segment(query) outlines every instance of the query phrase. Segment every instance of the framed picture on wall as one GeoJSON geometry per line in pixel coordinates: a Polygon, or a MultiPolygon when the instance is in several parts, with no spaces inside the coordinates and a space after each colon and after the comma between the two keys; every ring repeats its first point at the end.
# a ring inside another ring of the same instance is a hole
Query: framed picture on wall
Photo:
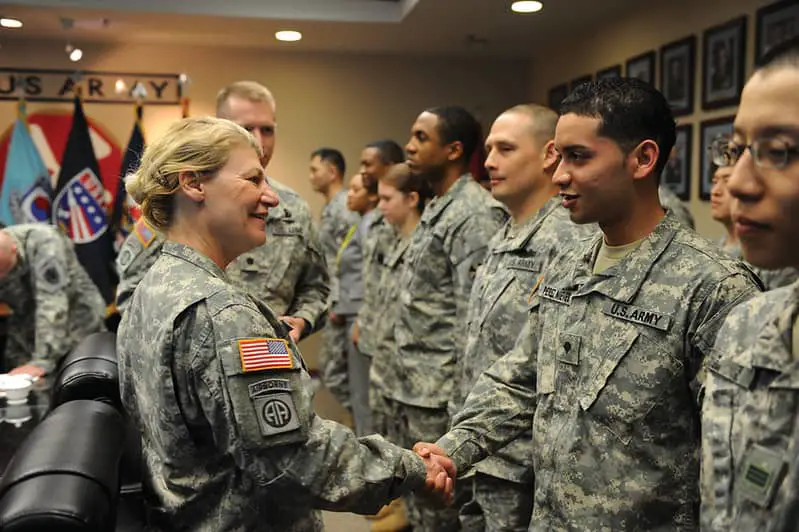
{"type": "Polygon", "coordinates": [[[603,79],[616,78],[621,77],[622,73],[622,69],[621,65],[615,65],[599,71],[598,70],[596,77],[597,80],[603,79]]]}
{"type": "Polygon", "coordinates": [[[570,92],[580,85],[593,81],[593,76],[590,74],[583,76],[573,79],[570,83],[569,88],[570,92]]]}
{"type": "Polygon", "coordinates": [[[631,58],[626,61],[626,77],[636,78],[655,86],[655,61],[656,55],[655,51],[650,51],[631,58]]]}
{"type": "Polygon", "coordinates": [[[715,140],[725,138],[731,138],[733,129],[734,115],[703,121],[700,126],[701,132],[701,164],[700,171],[701,175],[699,195],[701,199],[706,201],[710,199],[710,192],[712,184],[712,178],[715,171],[715,166],[712,161],[711,146],[715,140]]]}
{"type": "Polygon", "coordinates": [[[713,109],[736,105],[739,101],[744,82],[745,74],[744,60],[746,47],[746,17],[744,16],[706,30],[703,36],[702,101],[702,109],[713,109]]]}
{"type": "Polygon", "coordinates": [[[675,117],[693,113],[696,36],[691,36],[662,46],[660,53],[661,60],[660,65],[660,89],[671,107],[675,117]]]}
{"type": "Polygon", "coordinates": [[[759,61],[765,53],[775,46],[799,34],[799,4],[794,0],[782,0],[758,9],[756,16],[756,35],[755,60],[759,61]]]}
{"type": "Polygon", "coordinates": [[[569,92],[568,84],[564,83],[550,89],[548,95],[548,105],[550,109],[557,111],[560,107],[561,102],[568,96],[569,92]]]}
{"type": "Polygon", "coordinates": [[[661,183],[673,191],[681,200],[686,201],[690,199],[691,184],[692,142],[693,127],[690,123],[676,127],[676,140],[674,148],[662,174],[661,183]]]}

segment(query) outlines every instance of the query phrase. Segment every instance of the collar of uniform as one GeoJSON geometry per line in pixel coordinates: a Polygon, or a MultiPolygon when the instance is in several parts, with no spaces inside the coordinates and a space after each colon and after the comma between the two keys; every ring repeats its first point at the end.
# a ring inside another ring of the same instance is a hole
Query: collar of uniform
{"type": "Polygon", "coordinates": [[[506,224],[501,234],[501,241],[494,247],[492,252],[497,254],[521,250],[526,246],[532,237],[536,234],[547,217],[551,215],[557,209],[561,208],[561,198],[558,196],[552,198],[533,216],[521,224],[517,225],[513,225],[511,220],[506,224]]]}
{"type": "Polygon", "coordinates": [[[625,257],[621,262],[598,275],[591,275],[594,261],[603,237],[601,233],[595,237],[591,246],[576,265],[573,274],[573,281],[580,277],[589,279],[581,288],[578,295],[583,295],[595,291],[615,300],[630,304],[642,285],[646,280],[655,262],[667,248],[682,225],[673,213],[669,212],[654,229],[629,256],[625,257]]]}
{"type": "Polygon", "coordinates": [[[3,279],[3,284],[8,284],[19,281],[26,275],[30,268],[25,246],[18,236],[10,233],[17,247],[17,262],[11,270],[3,279]]]}
{"type": "Polygon", "coordinates": [[[164,244],[161,253],[167,254],[184,260],[207,271],[211,275],[224,279],[226,279],[224,271],[208,257],[200,253],[193,248],[187,245],[169,241],[167,240],[164,244]]]}
{"type": "Polygon", "coordinates": [[[386,264],[390,267],[394,267],[402,258],[406,252],[409,247],[410,241],[410,237],[405,237],[399,236],[393,248],[390,253],[386,264]]]}
{"type": "MultiPolygon", "coordinates": [[[[769,310],[770,314],[761,327],[754,342],[749,343],[750,347],[737,353],[733,361],[742,366],[764,368],[772,370],[781,374],[771,383],[771,387],[799,388],[799,360],[794,360],[791,350],[792,346],[792,332],[799,309],[799,281],[790,286],[786,287],[782,305],[779,301],[770,301],[769,310]]],[[[773,292],[764,297],[771,299],[777,294],[773,292]]]]}
{"type": "Polygon", "coordinates": [[[433,199],[426,208],[422,216],[422,221],[426,223],[433,223],[446,209],[446,208],[467,185],[468,181],[473,181],[471,174],[467,173],[461,176],[456,181],[444,195],[433,199]]]}

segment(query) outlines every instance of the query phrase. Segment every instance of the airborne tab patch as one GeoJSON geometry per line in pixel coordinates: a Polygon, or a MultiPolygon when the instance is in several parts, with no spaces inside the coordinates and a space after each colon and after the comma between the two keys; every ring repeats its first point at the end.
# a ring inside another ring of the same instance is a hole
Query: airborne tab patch
{"type": "Polygon", "coordinates": [[[293,369],[294,365],[292,356],[289,350],[287,341],[283,339],[273,338],[253,338],[249,339],[242,339],[237,342],[242,365],[242,370],[246,372],[276,369],[293,369]]]}
{"type": "Polygon", "coordinates": [[[671,322],[671,317],[667,315],[647,310],[641,308],[612,301],[608,301],[603,308],[603,312],[607,315],[654,328],[664,331],[669,329],[671,322]]]}

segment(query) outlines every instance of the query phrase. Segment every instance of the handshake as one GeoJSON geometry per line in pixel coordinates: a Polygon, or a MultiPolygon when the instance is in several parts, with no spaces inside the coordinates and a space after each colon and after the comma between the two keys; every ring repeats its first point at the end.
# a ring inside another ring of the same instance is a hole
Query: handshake
{"type": "Polygon", "coordinates": [[[442,500],[447,504],[451,504],[454,496],[454,482],[457,473],[455,464],[440,447],[434,444],[423,442],[419,442],[414,445],[413,450],[423,460],[427,470],[427,474],[425,486],[427,492],[442,500]]]}

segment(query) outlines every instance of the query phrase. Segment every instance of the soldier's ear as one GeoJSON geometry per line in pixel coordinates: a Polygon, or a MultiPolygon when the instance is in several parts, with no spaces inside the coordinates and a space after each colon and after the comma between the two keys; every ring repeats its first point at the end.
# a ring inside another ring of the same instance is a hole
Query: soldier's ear
{"type": "Polygon", "coordinates": [[[203,182],[200,180],[199,175],[193,172],[181,172],[178,176],[179,189],[190,199],[198,203],[204,202],[205,197],[205,192],[203,182]]]}

